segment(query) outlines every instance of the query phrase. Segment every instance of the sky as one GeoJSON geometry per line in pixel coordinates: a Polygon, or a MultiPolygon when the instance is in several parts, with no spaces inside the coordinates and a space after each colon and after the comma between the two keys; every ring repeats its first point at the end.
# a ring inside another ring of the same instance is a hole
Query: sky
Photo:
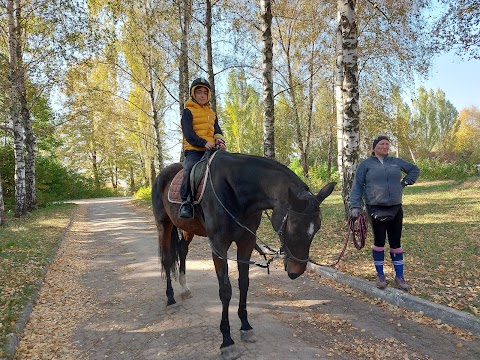
{"type": "Polygon", "coordinates": [[[431,70],[431,75],[426,81],[418,82],[416,88],[422,85],[428,90],[431,89],[437,90],[439,88],[445,93],[446,99],[450,101],[459,112],[464,108],[472,106],[476,106],[480,111],[480,60],[464,60],[450,52],[434,59],[431,70]]]}

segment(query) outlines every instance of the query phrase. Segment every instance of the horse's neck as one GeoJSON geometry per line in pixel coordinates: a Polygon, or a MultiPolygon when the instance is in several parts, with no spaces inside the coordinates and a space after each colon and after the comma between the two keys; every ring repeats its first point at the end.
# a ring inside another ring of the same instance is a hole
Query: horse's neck
{"type": "Polygon", "coordinates": [[[289,187],[296,187],[297,185],[292,177],[287,173],[275,169],[265,168],[258,168],[235,177],[241,191],[237,195],[245,207],[246,205],[254,212],[268,209],[272,209],[283,203],[288,202],[288,191],[289,187]]]}

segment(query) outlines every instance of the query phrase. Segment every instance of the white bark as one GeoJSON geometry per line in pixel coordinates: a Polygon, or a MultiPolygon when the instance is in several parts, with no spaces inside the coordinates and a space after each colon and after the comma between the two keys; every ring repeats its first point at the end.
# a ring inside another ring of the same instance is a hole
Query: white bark
{"type": "Polygon", "coordinates": [[[342,36],[340,16],[340,6],[341,0],[338,1],[337,23],[336,46],[335,93],[337,125],[337,156],[338,170],[342,184],[343,189],[343,159],[342,155],[343,151],[343,123],[344,119],[343,108],[343,90],[342,92],[344,78],[343,67],[343,55],[342,36]]]}
{"type": "Polygon", "coordinates": [[[359,136],[359,103],[357,51],[358,36],[357,31],[355,10],[356,4],[356,0],[338,0],[338,6],[339,16],[338,16],[342,37],[342,65],[343,79],[342,92],[343,104],[342,145],[342,196],[346,210],[348,210],[349,196],[358,162],[359,136]]]}
{"type": "Polygon", "coordinates": [[[262,22],[262,33],[263,49],[262,53],[263,63],[263,121],[264,143],[264,156],[268,158],[275,159],[274,124],[274,109],[273,86],[273,44],[271,28],[272,26],[272,7],[271,0],[261,0],[262,22]]]}
{"type": "Polygon", "coordinates": [[[17,17],[19,9],[19,1],[7,0],[8,37],[9,53],[10,96],[10,102],[9,115],[13,124],[14,142],[15,170],[15,197],[16,201],[15,214],[18,217],[26,213],[26,198],[25,175],[24,142],[24,125],[22,116],[21,97],[21,74],[20,61],[21,51],[19,51],[19,30],[17,21],[17,17]]]}

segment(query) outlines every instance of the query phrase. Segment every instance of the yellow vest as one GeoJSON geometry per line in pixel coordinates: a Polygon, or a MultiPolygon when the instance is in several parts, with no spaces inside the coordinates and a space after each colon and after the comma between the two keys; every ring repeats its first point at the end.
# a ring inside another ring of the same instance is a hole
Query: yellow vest
{"type": "MultiPolygon", "coordinates": [[[[190,110],[192,114],[193,118],[192,124],[194,132],[200,137],[204,139],[208,142],[214,142],[214,127],[216,115],[214,111],[211,108],[209,104],[202,106],[197,103],[190,98],[185,104],[185,108],[190,110]]],[[[192,146],[183,135],[183,140],[184,150],[193,150],[204,151],[207,149],[192,146]]]]}

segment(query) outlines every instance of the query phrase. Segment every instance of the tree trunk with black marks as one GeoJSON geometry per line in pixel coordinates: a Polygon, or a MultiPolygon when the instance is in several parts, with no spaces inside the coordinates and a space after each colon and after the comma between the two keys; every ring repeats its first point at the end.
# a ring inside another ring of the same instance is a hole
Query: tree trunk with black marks
{"type": "Polygon", "coordinates": [[[358,165],[359,135],[359,111],[358,66],[358,58],[357,51],[358,39],[355,10],[356,4],[356,0],[338,0],[338,16],[342,42],[342,55],[341,68],[336,70],[343,73],[342,90],[343,115],[342,132],[342,170],[341,174],[342,184],[342,196],[345,206],[346,214],[348,214],[349,195],[353,182],[356,169],[358,165]]]}
{"type": "Polygon", "coordinates": [[[262,53],[263,61],[263,121],[264,143],[264,156],[268,158],[275,159],[274,121],[274,108],[273,85],[273,44],[271,28],[272,26],[272,5],[270,0],[261,0],[262,22],[262,33],[263,49],[262,53]]]}

